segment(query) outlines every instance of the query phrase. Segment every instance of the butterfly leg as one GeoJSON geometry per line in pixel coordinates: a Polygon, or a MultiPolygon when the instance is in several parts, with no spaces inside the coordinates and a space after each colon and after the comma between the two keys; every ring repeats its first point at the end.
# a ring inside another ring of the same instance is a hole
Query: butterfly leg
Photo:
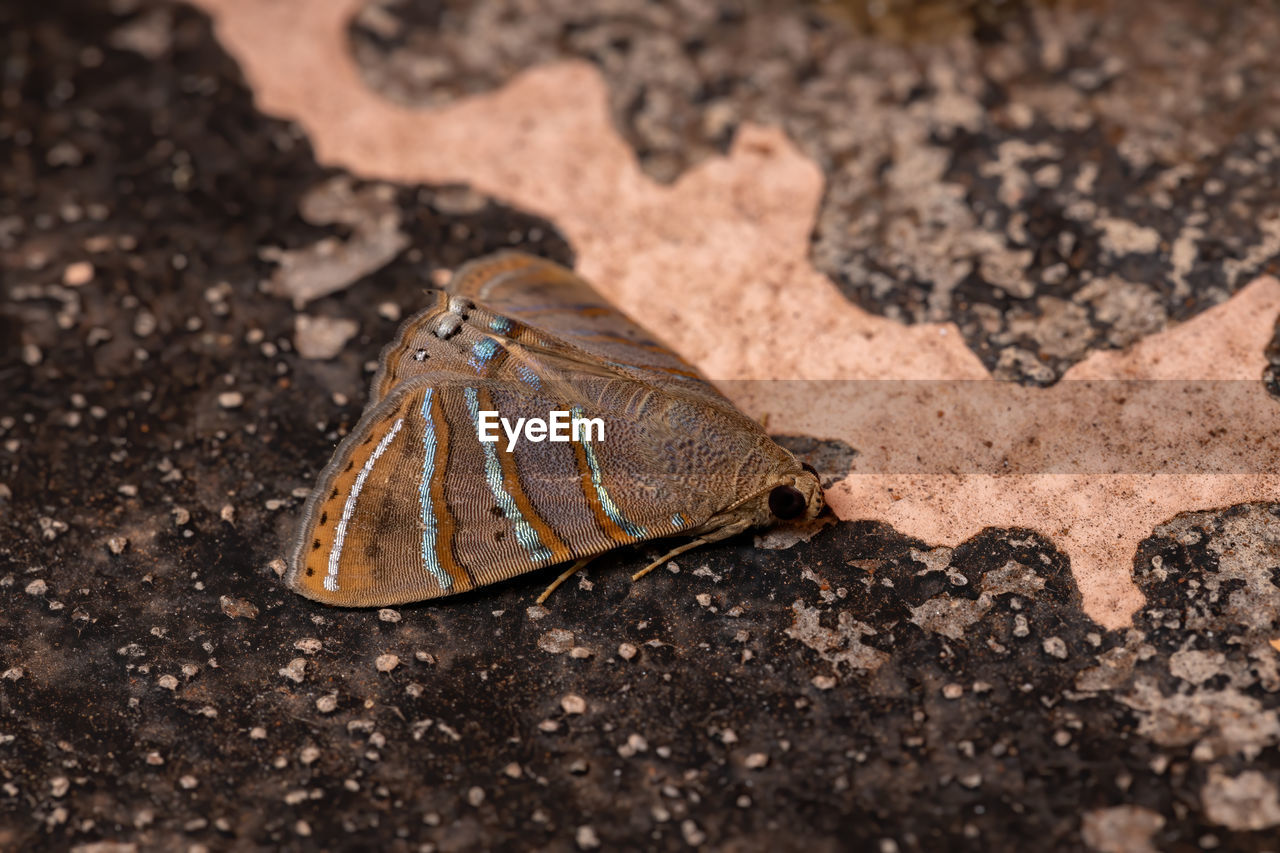
{"type": "Polygon", "coordinates": [[[672,550],[633,575],[631,580],[636,581],[671,559],[683,553],[717,540],[699,537],[672,550]]]}
{"type": "Polygon", "coordinates": [[[559,586],[594,559],[594,555],[592,556],[583,558],[576,561],[553,581],[536,600],[536,604],[541,605],[559,586]]]}

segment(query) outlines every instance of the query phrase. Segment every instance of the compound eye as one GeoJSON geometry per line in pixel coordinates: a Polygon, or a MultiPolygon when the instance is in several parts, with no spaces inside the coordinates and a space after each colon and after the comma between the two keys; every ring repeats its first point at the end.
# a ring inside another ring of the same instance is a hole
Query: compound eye
{"type": "Polygon", "coordinates": [[[791,486],[778,486],[770,492],[768,504],[771,512],[779,519],[788,520],[799,517],[804,514],[807,508],[807,501],[803,493],[791,486]]]}

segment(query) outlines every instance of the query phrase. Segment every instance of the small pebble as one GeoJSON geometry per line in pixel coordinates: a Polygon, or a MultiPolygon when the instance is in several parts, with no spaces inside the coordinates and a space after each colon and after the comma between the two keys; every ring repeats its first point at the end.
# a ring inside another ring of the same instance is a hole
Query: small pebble
{"type": "Polygon", "coordinates": [[[112,554],[118,555],[124,552],[128,545],[128,539],[123,536],[112,536],[107,541],[107,547],[112,554]]]}
{"type": "Polygon", "coordinates": [[[245,599],[224,595],[219,598],[220,607],[223,613],[230,618],[237,619],[255,619],[259,613],[258,606],[245,599]]]}
{"type": "Polygon", "coordinates": [[[47,592],[48,588],[47,583],[42,579],[37,579],[32,581],[25,587],[25,591],[28,595],[37,596],[42,596],[47,592]]]}
{"type": "Polygon", "coordinates": [[[70,786],[70,782],[67,777],[59,776],[50,781],[50,787],[52,795],[57,798],[63,797],[68,791],[70,786]]]}
{"type": "Polygon", "coordinates": [[[639,753],[647,751],[649,747],[647,741],[643,736],[634,733],[629,735],[627,740],[624,744],[619,746],[617,750],[620,756],[626,758],[630,758],[639,753]]]}
{"type": "Polygon", "coordinates": [[[391,623],[399,623],[402,619],[401,614],[396,610],[389,608],[383,608],[378,611],[378,617],[380,621],[391,623]]]}
{"type": "Polygon", "coordinates": [[[311,836],[311,828],[309,824],[306,820],[300,819],[295,823],[295,833],[301,837],[307,837],[311,836]]]}
{"type": "Polygon", "coordinates": [[[182,788],[187,790],[191,790],[197,787],[199,783],[195,776],[188,774],[181,777],[180,776],[179,783],[182,788]]]}
{"type": "Polygon", "coordinates": [[[221,507],[219,515],[222,521],[229,524],[233,524],[235,519],[235,507],[230,504],[226,504],[221,507]]]}
{"type": "Polygon", "coordinates": [[[566,714],[575,715],[585,714],[587,707],[585,699],[577,694],[566,694],[561,700],[561,706],[566,714]]]}
{"type": "Polygon", "coordinates": [[[295,649],[309,655],[320,651],[322,647],[322,643],[319,639],[313,638],[304,638],[296,641],[294,644],[295,649]]]}
{"type": "Polygon", "coordinates": [[[378,671],[386,673],[395,669],[401,661],[397,655],[388,653],[378,656],[375,662],[375,666],[378,671]]]}
{"type": "Polygon", "coordinates": [[[599,847],[601,843],[597,834],[593,827],[589,825],[584,825],[577,828],[575,834],[575,840],[578,847],[584,850],[595,849],[599,847]]]}
{"type": "Polygon", "coordinates": [[[290,661],[288,665],[279,669],[279,674],[297,683],[301,683],[305,677],[306,661],[302,658],[295,658],[290,661]]]}
{"type": "Polygon", "coordinates": [[[519,763],[515,762],[510,762],[502,771],[510,778],[516,779],[520,778],[522,774],[522,769],[519,763]]]}
{"type": "Polygon", "coordinates": [[[756,752],[746,756],[743,763],[746,768],[755,770],[762,769],[768,765],[770,759],[768,755],[764,753],[756,752]]]}
{"type": "Polygon", "coordinates": [[[961,685],[954,683],[949,683],[942,688],[942,693],[945,698],[953,700],[958,699],[963,696],[964,689],[961,685]]]}
{"type": "Polygon", "coordinates": [[[630,660],[634,658],[638,652],[637,647],[631,643],[623,642],[618,646],[618,655],[625,660],[630,660]]]}
{"type": "Polygon", "coordinates": [[[315,703],[317,710],[321,713],[328,714],[336,710],[338,703],[338,698],[336,694],[327,694],[318,698],[315,703]]]}
{"type": "Polygon", "coordinates": [[[68,265],[64,270],[63,279],[63,284],[70,287],[79,287],[85,285],[93,279],[95,272],[93,264],[87,261],[80,261],[68,265]]]}
{"type": "Polygon", "coordinates": [[[172,691],[177,689],[179,683],[176,677],[170,674],[166,674],[159,677],[157,682],[160,687],[172,691]]]}
{"type": "Polygon", "coordinates": [[[592,656],[592,651],[584,647],[576,646],[570,650],[569,654],[571,658],[580,659],[585,659],[592,656]]]}
{"type": "Polygon", "coordinates": [[[241,407],[244,402],[244,397],[242,393],[237,391],[227,391],[219,394],[217,399],[220,407],[224,409],[235,409],[241,407]]]}
{"type": "Polygon", "coordinates": [[[484,801],[486,796],[484,790],[477,786],[472,786],[467,793],[467,800],[470,805],[474,807],[479,807],[484,801]]]}
{"type": "Polygon", "coordinates": [[[264,740],[267,736],[267,730],[261,726],[256,726],[250,729],[249,736],[251,740],[264,740]]]}
{"type": "Polygon", "coordinates": [[[820,675],[813,678],[811,682],[814,686],[821,690],[830,690],[836,686],[836,679],[830,676],[820,675]]]}

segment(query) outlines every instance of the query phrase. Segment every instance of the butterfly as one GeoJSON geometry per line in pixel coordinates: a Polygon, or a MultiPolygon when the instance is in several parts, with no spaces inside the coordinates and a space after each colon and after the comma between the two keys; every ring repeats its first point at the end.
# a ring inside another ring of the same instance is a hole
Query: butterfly
{"type": "Polygon", "coordinates": [[[548,566],[570,563],[557,584],[594,556],[623,546],[675,536],[689,539],[634,575],[638,577],[679,553],[779,520],[814,519],[825,505],[818,477],[715,389],[698,371],[604,300],[587,282],[556,262],[508,250],[464,264],[444,289],[430,292],[431,304],[406,321],[380,357],[365,411],[320,474],[305,509],[285,582],[305,597],[340,606],[386,606],[459,593],[548,566]],[[511,434],[510,426],[535,419],[551,426],[511,434]],[[559,417],[561,439],[538,437],[555,429],[559,417]]]}

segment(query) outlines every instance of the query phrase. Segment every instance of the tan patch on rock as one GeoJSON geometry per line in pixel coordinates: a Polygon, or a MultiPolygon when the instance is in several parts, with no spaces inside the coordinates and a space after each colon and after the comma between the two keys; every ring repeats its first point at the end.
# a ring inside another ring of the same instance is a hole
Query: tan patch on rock
{"type": "MultiPolygon", "coordinates": [[[[853,307],[808,261],[809,237],[823,187],[822,174],[778,130],[743,126],[728,157],[709,160],[666,188],[645,177],[609,119],[605,87],[596,69],[584,63],[559,63],[530,70],[500,90],[436,110],[414,111],[381,99],[361,83],[346,45],[346,22],[366,0],[202,0],[228,50],[239,60],[263,111],[295,119],[307,130],[319,160],[374,179],[461,183],[553,220],[574,246],[582,273],[616,304],[716,380],[801,379],[948,380],[928,383],[831,383],[818,395],[805,382],[724,384],[726,392],[774,431],[838,437],[859,451],[850,476],[828,493],[840,518],[878,518],[933,544],[959,543],[987,526],[1036,528],[1068,554],[1089,615],[1110,628],[1125,624],[1143,599],[1130,578],[1136,546],[1155,525],[1181,511],[1276,497],[1280,456],[1273,427],[1278,410],[1258,381],[1273,319],[1280,308],[1280,281],[1260,279],[1225,304],[1123,351],[1093,353],[1051,389],[1030,389],[994,382],[951,324],[903,326],[853,307]],[[1082,379],[1235,378],[1253,381],[1206,406],[1170,406],[1168,398],[1096,406],[1107,397],[1082,379]],[[1235,470],[1213,464],[1250,454],[1235,470]],[[867,385],[888,386],[868,405],[867,385]],[[1157,464],[1131,454],[1155,449],[1157,464]]],[[[1117,226],[1111,233],[1117,251],[1127,251],[1146,237],[1117,226]]]]}

